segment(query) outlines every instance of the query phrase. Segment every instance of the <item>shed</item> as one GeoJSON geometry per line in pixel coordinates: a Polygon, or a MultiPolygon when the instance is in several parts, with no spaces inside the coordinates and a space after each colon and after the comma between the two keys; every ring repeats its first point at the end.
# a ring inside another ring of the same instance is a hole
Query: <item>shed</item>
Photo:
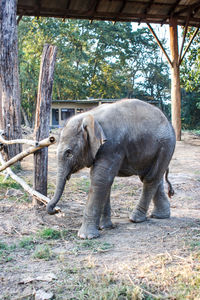
{"type": "MultiPolygon", "coordinates": [[[[67,119],[74,115],[87,111],[96,107],[103,104],[110,104],[123,99],[84,99],[82,100],[52,100],[50,119],[50,127],[52,128],[56,128],[63,127],[67,119]]],[[[157,105],[156,101],[146,97],[144,100],[149,103],[157,105]]]]}
{"type": "Polygon", "coordinates": [[[52,100],[51,112],[50,119],[50,124],[51,128],[53,128],[62,127],[65,123],[67,119],[74,115],[87,111],[100,105],[106,103],[112,103],[121,99],[84,99],[82,100],[52,100]]]}

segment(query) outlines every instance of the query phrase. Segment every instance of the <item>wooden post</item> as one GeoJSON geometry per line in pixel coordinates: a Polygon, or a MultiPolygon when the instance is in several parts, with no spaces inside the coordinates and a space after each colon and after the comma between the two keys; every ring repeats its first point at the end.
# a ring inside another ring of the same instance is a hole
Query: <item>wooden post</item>
{"type": "MultiPolygon", "coordinates": [[[[57,46],[45,45],[43,51],[40,67],[39,83],[38,88],[37,103],[35,119],[35,123],[34,136],[37,141],[41,141],[49,136],[50,116],[51,103],[52,99],[52,95],[53,79],[56,56],[57,46]]],[[[47,147],[37,151],[34,155],[34,189],[42,194],[46,196],[47,194],[47,185],[48,163],[48,149],[47,147]]]]}
{"type": "Polygon", "coordinates": [[[3,121],[2,106],[2,92],[1,83],[1,79],[0,81],[0,130],[3,130],[3,121]]]}
{"type": "Polygon", "coordinates": [[[175,18],[170,19],[170,41],[171,59],[172,63],[171,70],[171,92],[172,120],[172,124],[175,130],[177,142],[181,140],[181,99],[180,78],[179,61],[178,44],[178,40],[177,23],[175,18]]]}
{"type": "MultiPolygon", "coordinates": [[[[1,100],[0,99],[1,119],[2,117],[0,124],[1,128],[4,132],[7,139],[17,139],[21,138],[21,125],[20,102],[19,72],[18,71],[18,49],[17,28],[16,13],[17,7],[16,0],[1,0],[0,3],[0,71],[0,78],[1,100]]],[[[19,144],[4,147],[4,155],[6,159],[10,159],[21,151],[21,145],[19,144]]]]}

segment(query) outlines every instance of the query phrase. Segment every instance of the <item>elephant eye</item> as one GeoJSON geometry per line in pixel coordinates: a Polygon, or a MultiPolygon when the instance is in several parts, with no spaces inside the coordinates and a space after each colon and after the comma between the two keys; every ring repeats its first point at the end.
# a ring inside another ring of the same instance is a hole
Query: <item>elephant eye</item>
{"type": "Polygon", "coordinates": [[[71,149],[67,149],[65,152],[66,157],[69,158],[73,156],[72,151],[71,149]]]}

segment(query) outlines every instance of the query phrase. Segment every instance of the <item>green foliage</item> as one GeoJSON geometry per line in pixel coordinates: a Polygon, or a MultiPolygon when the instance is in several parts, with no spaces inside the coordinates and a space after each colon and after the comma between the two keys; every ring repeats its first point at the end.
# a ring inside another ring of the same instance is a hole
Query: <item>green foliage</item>
{"type": "Polygon", "coordinates": [[[97,253],[107,251],[113,248],[113,245],[107,242],[101,242],[93,240],[86,240],[84,241],[78,241],[76,242],[76,246],[73,250],[74,253],[77,254],[81,251],[91,251],[93,253],[97,253]]]}
{"type": "MultiPolygon", "coordinates": [[[[22,187],[11,178],[9,176],[5,181],[5,177],[1,175],[0,176],[0,200],[3,199],[5,194],[8,189],[21,190],[22,190],[22,187]]],[[[19,196],[18,198],[20,202],[29,202],[31,201],[29,196],[28,193],[27,193],[23,191],[23,194],[19,196]]],[[[8,199],[15,200],[17,197],[18,196],[12,195],[8,197],[10,198],[8,199]]]]}
{"type": "Polygon", "coordinates": [[[42,230],[38,233],[38,236],[42,238],[47,240],[54,239],[60,239],[62,236],[61,232],[57,230],[50,228],[46,228],[42,230]]]}
{"type": "Polygon", "coordinates": [[[41,246],[42,245],[38,246],[37,247],[33,255],[33,257],[37,259],[50,260],[52,256],[51,250],[50,249],[48,245],[43,245],[41,246]]]}
{"type": "Polygon", "coordinates": [[[16,246],[17,248],[16,244],[7,245],[9,244],[2,242],[0,242],[0,263],[4,263],[9,262],[13,260],[13,257],[9,255],[16,249],[16,246]]]}
{"type": "MultiPolygon", "coordinates": [[[[200,37],[200,33],[198,33],[183,61],[181,67],[181,84],[183,89],[182,94],[182,119],[183,127],[187,129],[199,129],[200,127],[200,84],[199,86],[200,78],[200,51],[199,47],[200,37]]],[[[190,28],[187,35],[187,43],[194,32],[194,28],[190,28]]]]}
{"type": "Polygon", "coordinates": [[[20,240],[19,242],[19,246],[20,248],[24,248],[29,250],[35,247],[35,243],[36,243],[32,236],[30,237],[26,237],[20,240]]]}
{"type": "Polygon", "coordinates": [[[8,178],[4,181],[5,177],[1,175],[0,176],[0,187],[4,189],[10,188],[17,189],[21,189],[21,186],[17,183],[11,178],[10,177],[8,178]]]}
{"type": "Polygon", "coordinates": [[[187,92],[184,90],[182,90],[182,127],[185,129],[200,129],[200,110],[198,107],[198,106],[200,103],[200,93],[192,92],[187,92]]]}
{"type": "Polygon", "coordinates": [[[87,178],[80,178],[76,183],[78,190],[82,192],[88,193],[90,188],[90,180],[87,178]]]}
{"type": "Polygon", "coordinates": [[[8,248],[7,244],[2,242],[0,242],[0,250],[7,250],[8,248]]]}
{"type": "Polygon", "coordinates": [[[22,98],[22,105],[25,112],[30,121],[32,120],[35,108],[41,54],[45,43],[55,44],[58,48],[56,66],[54,78],[53,99],[85,99],[86,97],[101,98],[113,98],[134,97],[136,91],[140,90],[142,99],[146,96],[155,98],[160,103],[166,99],[169,88],[169,83],[168,66],[159,57],[159,48],[148,29],[142,28],[134,32],[131,23],[117,23],[96,21],[91,24],[86,20],[67,20],[64,22],[58,19],[48,18],[37,18],[24,17],[19,24],[19,49],[20,71],[22,98]]]}

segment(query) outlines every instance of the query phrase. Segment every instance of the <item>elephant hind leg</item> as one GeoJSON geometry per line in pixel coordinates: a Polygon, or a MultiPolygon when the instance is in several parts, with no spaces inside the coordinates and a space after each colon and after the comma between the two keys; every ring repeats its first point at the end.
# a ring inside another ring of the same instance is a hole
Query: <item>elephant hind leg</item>
{"type": "Polygon", "coordinates": [[[167,148],[161,147],[154,160],[151,166],[148,171],[144,174],[140,178],[143,183],[145,182],[150,183],[155,181],[160,182],[165,172],[167,171],[169,163],[171,159],[172,154],[170,153],[169,152],[167,148]]]}
{"type": "Polygon", "coordinates": [[[158,184],[159,183],[155,182],[150,184],[148,183],[143,183],[143,189],[142,194],[140,198],[140,200],[136,208],[137,209],[134,209],[132,213],[129,217],[130,221],[137,223],[145,221],[147,219],[146,214],[148,210],[151,199],[153,198],[156,192],[158,185],[158,184]]]}
{"type": "Polygon", "coordinates": [[[153,198],[154,208],[151,214],[152,219],[153,218],[157,218],[160,219],[169,218],[170,216],[170,204],[168,199],[165,193],[164,188],[163,179],[162,179],[159,185],[154,197],[153,198]]]}
{"type": "MultiPolygon", "coordinates": [[[[136,208],[133,212],[130,217],[131,222],[142,222],[146,220],[146,214],[150,204],[152,198],[157,199],[157,201],[155,200],[157,203],[161,197],[157,196],[155,196],[158,190],[159,190],[160,193],[159,186],[164,174],[168,167],[171,157],[172,154],[169,152],[167,148],[161,147],[151,167],[148,171],[147,173],[140,177],[140,178],[143,183],[143,189],[141,197],[139,202],[136,208]]],[[[165,198],[164,198],[165,200],[159,202],[164,202],[167,208],[167,202],[165,198]]],[[[162,194],[163,197],[164,194],[163,192],[162,194]]]]}

